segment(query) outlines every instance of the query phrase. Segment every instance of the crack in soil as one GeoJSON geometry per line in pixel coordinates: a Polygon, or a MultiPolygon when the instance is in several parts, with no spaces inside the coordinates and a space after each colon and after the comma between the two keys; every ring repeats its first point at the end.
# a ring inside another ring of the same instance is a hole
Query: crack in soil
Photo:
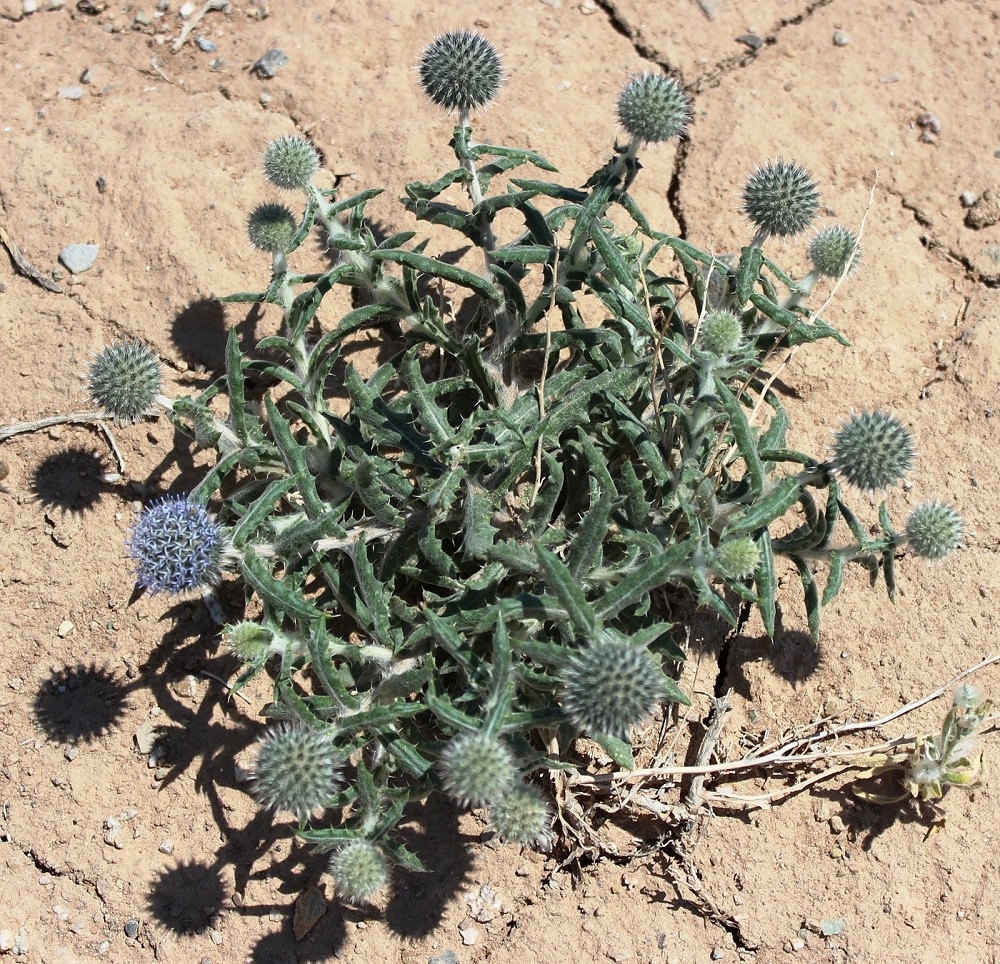
{"type": "Polygon", "coordinates": [[[899,191],[886,186],[885,193],[896,199],[904,210],[910,213],[917,224],[928,232],[919,234],[919,241],[925,250],[954,264],[963,270],[966,281],[994,289],[1000,288],[1000,274],[996,275],[985,274],[979,270],[969,257],[955,250],[935,237],[933,233],[933,222],[920,209],[917,205],[910,201],[899,191]]]}

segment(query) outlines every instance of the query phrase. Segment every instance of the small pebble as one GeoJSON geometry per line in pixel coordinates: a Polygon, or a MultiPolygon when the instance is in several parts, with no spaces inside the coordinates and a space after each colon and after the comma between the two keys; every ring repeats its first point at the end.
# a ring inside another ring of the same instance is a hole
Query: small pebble
{"type": "Polygon", "coordinates": [[[467,946],[471,946],[475,944],[479,937],[479,933],[477,929],[473,927],[468,927],[464,928],[459,928],[459,933],[462,939],[463,944],[467,946]]]}
{"type": "Polygon", "coordinates": [[[71,244],[64,247],[59,254],[59,259],[73,274],[79,274],[87,271],[95,264],[99,251],[99,244],[71,244]]]}
{"type": "Polygon", "coordinates": [[[266,106],[271,103],[272,97],[267,91],[262,91],[259,97],[259,101],[262,106],[266,106]]]}
{"type": "Polygon", "coordinates": [[[74,624],[68,620],[64,620],[60,624],[57,630],[57,635],[61,638],[65,638],[74,628],[74,624]]]}
{"type": "Polygon", "coordinates": [[[110,948],[110,941],[104,940],[97,945],[96,950],[97,954],[102,955],[106,954],[110,948]]]}
{"type": "Polygon", "coordinates": [[[880,78],[880,83],[886,84],[890,84],[898,82],[899,78],[898,74],[889,74],[880,78]]]}
{"type": "Polygon", "coordinates": [[[803,950],[805,947],[805,941],[800,938],[794,938],[790,943],[792,951],[797,952],[803,950]]]}
{"type": "Polygon", "coordinates": [[[64,754],[66,760],[71,762],[77,758],[79,754],[79,750],[74,747],[69,747],[65,749],[64,754]]]}
{"type": "Polygon", "coordinates": [[[932,114],[928,112],[923,112],[916,118],[916,123],[919,127],[938,135],[941,131],[941,125],[937,118],[932,114]]]}
{"type": "Polygon", "coordinates": [[[124,926],[124,932],[127,937],[131,938],[135,938],[139,931],[139,921],[135,919],[129,919],[124,926]]]}
{"type": "Polygon", "coordinates": [[[844,31],[836,30],[833,35],[833,43],[839,47],[846,47],[850,42],[850,37],[844,31]]]}
{"type": "Polygon", "coordinates": [[[172,840],[168,838],[161,843],[158,848],[159,852],[166,855],[171,855],[174,850],[174,844],[172,840]]]}
{"type": "Polygon", "coordinates": [[[721,948],[717,947],[712,949],[711,956],[711,960],[722,960],[725,952],[721,948]]]}
{"type": "Polygon", "coordinates": [[[745,45],[753,51],[759,50],[764,44],[764,40],[759,36],[755,34],[745,34],[737,37],[736,41],[745,45]]]}
{"type": "Polygon", "coordinates": [[[218,930],[213,928],[209,930],[209,934],[212,940],[215,945],[221,945],[223,942],[223,937],[222,933],[218,930]]]}
{"type": "Polygon", "coordinates": [[[191,16],[195,11],[196,7],[194,3],[186,2],[181,7],[179,11],[180,16],[185,19],[191,16]]]}
{"type": "Polygon", "coordinates": [[[277,69],[288,63],[288,56],[281,50],[276,48],[272,48],[256,61],[251,69],[252,72],[256,72],[261,78],[270,79],[276,75],[277,69]]]}
{"type": "Polygon", "coordinates": [[[196,36],[195,42],[199,49],[208,53],[215,53],[218,49],[217,44],[211,40],[202,36],[196,36]]]}
{"type": "Polygon", "coordinates": [[[963,207],[968,208],[972,207],[978,199],[978,197],[974,192],[965,191],[960,196],[960,201],[963,207]]]}
{"type": "Polygon", "coordinates": [[[74,85],[70,86],[59,88],[57,96],[62,99],[79,100],[83,95],[83,89],[79,86],[74,85]]]}
{"type": "Polygon", "coordinates": [[[134,20],[135,23],[141,26],[147,26],[151,24],[152,18],[150,14],[144,11],[140,11],[135,15],[134,20]]]}
{"type": "Polygon", "coordinates": [[[37,0],[23,0],[22,7],[24,14],[29,15],[35,13],[38,9],[38,5],[37,0]]]}

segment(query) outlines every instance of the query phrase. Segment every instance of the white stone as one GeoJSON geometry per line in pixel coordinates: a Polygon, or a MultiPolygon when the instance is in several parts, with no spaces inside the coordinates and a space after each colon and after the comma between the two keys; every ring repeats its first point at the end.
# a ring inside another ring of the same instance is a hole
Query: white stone
{"type": "Polygon", "coordinates": [[[71,244],[66,246],[60,251],[59,260],[74,274],[82,273],[90,269],[96,261],[99,251],[99,244],[71,244]]]}

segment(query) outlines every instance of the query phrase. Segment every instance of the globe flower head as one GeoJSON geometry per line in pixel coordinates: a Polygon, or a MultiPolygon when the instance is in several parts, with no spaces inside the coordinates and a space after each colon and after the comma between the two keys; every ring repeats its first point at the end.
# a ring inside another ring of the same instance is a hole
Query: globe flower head
{"type": "Polygon", "coordinates": [[[690,116],[690,106],[689,101],[680,84],[674,79],[657,74],[647,73],[631,77],[621,90],[617,104],[618,121],[631,138],[637,138],[644,143],[658,143],[679,137],[684,131],[690,116]]]}
{"type": "Polygon", "coordinates": [[[744,334],[742,322],[736,314],[727,310],[715,310],[707,313],[702,322],[698,340],[700,347],[711,355],[721,357],[732,355],[740,348],[744,334]]]}
{"type": "Polygon", "coordinates": [[[329,869],[334,878],[337,893],[352,903],[368,903],[372,897],[386,886],[389,876],[388,865],[380,849],[373,842],[363,839],[357,839],[344,844],[334,851],[330,861],[329,869]]]}
{"type": "Polygon", "coordinates": [[[498,52],[488,39],[477,32],[462,30],[447,33],[434,39],[424,50],[418,67],[420,87],[432,102],[450,112],[457,111],[464,114],[484,106],[494,99],[503,81],[503,69],[498,52]]]}
{"type": "Polygon", "coordinates": [[[531,785],[520,783],[490,805],[490,818],[500,837],[507,842],[523,846],[536,847],[544,850],[551,848],[552,830],[552,812],[542,793],[531,785]]]}
{"type": "Polygon", "coordinates": [[[116,342],[95,355],[87,374],[87,390],[92,400],[118,424],[133,424],[153,411],[155,398],[161,391],[162,379],[160,362],[155,354],[137,339],[116,342]]]}
{"type": "Polygon", "coordinates": [[[940,560],[959,547],[963,534],[963,524],[959,513],[951,506],[934,499],[916,507],[907,520],[905,530],[910,547],[916,555],[933,560],[940,560]]]}
{"type": "Polygon", "coordinates": [[[221,526],[204,507],[183,496],[170,496],[153,503],[144,509],[126,544],[134,565],[137,583],[155,595],[161,592],[176,594],[206,589],[218,583],[230,549],[221,526]]]}
{"type": "Polygon", "coordinates": [[[326,807],[339,787],[341,753],[336,746],[332,731],[310,729],[301,724],[285,722],[268,731],[260,740],[252,778],[254,793],[262,804],[275,810],[291,812],[304,824],[315,811],[326,807]]]}
{"type": "Polygon", "coordinates": [[[440,766],[443,783],[447,792],[464,806],[478,807],[490,804],[508,792],[515,782],[516,770],[513,756],[506,743],[499,739],[477,732],[472,732],[459,735],[452,739],[441,753],[440,766]]]}
{"type": "Polygon", "coordinates": [[[819,231],[809,245],[808,256],[815,269],[821,274],[831,278],[839,278],[846,272],[852,272],[857,266],[860,260],[860,249],[857,236],[847,228],[838,225],[825,228],[819,231]]]}
{"type": "Polygon", "coordinates": [[[318,152],[307,140],[297,135],[285,135],[269,143],[263,154],[263,169],[266,179],[273,185],[283,190],[307,189],[319,167],[320,160],[318,152]]]}
{"type": "Polygon", "coordinates": [[[754,573],[761,563],[761,555],[759,547],[751,537],[741,537],[727,540],[719,544],[716,550],[716,563],[723,574],[737,580],[747,579],[754,573]]]}
{"type": "Polygon", "coordinates": [[[283,205],[271,202],[259,204],[250,214],[247,224],[247,230],[250,242],[257,249],[270,254],[283,254],[288,251],[297,229],[295,218],[290,209],[283,205]]]}
{"type": "Polygon", "coordinates": [[[562,706],[567,716],[580,732],[624,738],[628,738],[630,728],[643,722],[665,695],[664,679],[661,668],[646,650],[611,640],[599,640],[585,645],[573,654],[563,672],[562,706]]]}
{"type": "Polygon", "coordinates": [[[876,410],[851,416],[834,435],[832,467],[855,488],[872,493],[887,488],[903,478],[912,466],[915,455],[913,438],[909,430],[892,413],[876,410]]]}
{"type": "Polygon", "coordinates": [[[789,237],[803,232],[815,218],[819,197],[819,193],[810,173],[798,164],[787,162],[779,158],[755,169],[754,173],[748,178],[743,191],[743,213],[757,227],[756,244],[769,237],[789,237]]]}
{"type": "Polygon", "coordinates": [[[234,654],[243,662],[251,665],[263,663],[271,652],[271,646],[274,636],[273,632],[257,623],[249,621],[243,621],[225,627],[222,635],[223,641],[234,654]]]}

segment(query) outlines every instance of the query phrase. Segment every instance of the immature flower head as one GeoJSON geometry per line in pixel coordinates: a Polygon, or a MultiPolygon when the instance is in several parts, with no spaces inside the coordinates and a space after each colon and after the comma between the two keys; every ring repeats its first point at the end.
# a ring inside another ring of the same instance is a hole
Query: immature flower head
{"type": "Polygon", "coordinates": [[[743,213],[756,226],[760,238],[771,236],[788,237],[803,232],[815,217],[819,196],[817,188],[810,173],[800,166],[779,158],[757,168],[747,181],[743,191],[743,213]]]}
{"type": "Polygon", "coordinates": [[[278,811],[290,811],[302,822],[307,821],[315,810],[324,808],[338,789],[340,754],[335,744],[332,731],[309,729],[301,724],[284,722],[269,730],[259,741],[259,747],[253,775],[253,790],[261,803],[278,811]]]}
{"type": "Polygon", "coordinates": [[[957,548],[963,536],[963,524],[959,513],[951,506],[934,499],[915,508],[907,520],[905,529],[909,544],[915,554],[933,560],[940,560],[957,548]]]}
{"type": "Polygon", "coordinates": [[[160,362],[155,354],[138,340],[123,340],[105,348],[95,356],[88,369],[87,386],[90,397],[118,424],[132,424],[152,411],[155,397],[161,392],[162,382],[160,362]]]}
{"type": "Polygon", "coordinates": [[[254,664],[263,662],[271,652],[270,646],[274,635],[272,631],[255,622],[243,621],[238,623],[226,626],[222,635],[223,641],[236,656],[243,662],[249,664],[254,664]]]}
{"type": "Polygon", "coordinates": [[[493,802],[507,792],[514,784],[516,777],[516,769],[512,753],[504,741],[479,733],[464,733],[453,738],[441,753],[440,766],[445,789],[464,806],[479,807],[493,802]]]}
{"type": "Polygon", "coordinates": [[[827,277],[840,278],[847,270],[854,271],[860,260],[860,249],[857,236],[847,228],[838,225],[824,228],[818,232],[809,245],[808,256],[815,269],[827,277]]]}
{"type": "Polygon", "coordinates": [[[135,573],[138,584],[156,594],[160,592],[176,594],[203,589],[215,585],[219,580],[229,548],[221,527],[204,507],[182,496],[170,496],[153,503],[144,509],[127,542],[128,551],[135,564],[135,573]]]}
{"type": "Polygon", "coordinates": [[[836,471],[851,484],[864,491],[872,492],[887,488],[903,477],[911,468],[915,455],[913,438],[909,430],[891,413],[876,410],[851,416],[834,435],[834,456],[832,463],[836,471]]]}
{"type": "Polygon", "coordinates": [[[955,690],[953,698],[953,705],[959,709],[972,710],[978,709],[983,703],[983,694],[978,688],[971,684],[965,683],[960,683],[955,690]]]}
{"type": "Polygon", "coordinates": [[[629,135],[646,143],[656,143],[672,139],[682,135],[690,115],[689,101],[680,84],[674,79],[657,74],[647,73],[631,77],[621,90],[617,104],[618,121],[629,135]]]}
{"type": "Polygon", "coordinates": [[[664,695],[664,681],[661,669],[645,649],[610,640],[598,640],[585,645],[573,654],[563,672],[562,704],[566,715],[581,732],[627,738],[631,727],[644,721],[664,695]]]}
{"type": "Polygon", "coordinates": [[[266,179],[275,186],[285,190],[306,189],[310,184],[319,167],[320,160],[318,152],[307,140],[297,135],[285,135],[269,143],[263,154],[263,169],[266,179]]]}
{"type": "Polygon", "coordinates": [[[552,812],[542,793],[529,784],[519,784],[494,802],[490,807],[490,818],[500,837],[510,843],[546,849],[551,845],[551,832],[552,812]]]}
{"type": "Polygon", "coordinates": [[[389,876],[388,865],[380,849],[373,842],[363,839],[357,839],[344,844],[333,852],[330,862],[330,871],[335,880],[336,891],[351,903],[366,903],[387,884],[389,876]]]}
{"type": "Polygon", "coordinates": [[[263,252],[284,254],[289,248],[297,229],[294,215],[287,207],[281,204],[268,202],[260,204],[253,210],[248,219],[247,226],[248,235],[252,245],[263,252]]]}
{"type": "Polygon", "coordinates": [[[419,82],[424,93],[437,105],[449,111],[467,112],[484,106],[497,95],[503,79],[503,70],[499,55],[490,41],[476,32],[462,30],[447,33],[434,39],[424,50],[419,65],[419,82]]]}
{"type": "Polygon", "coordinates": [[[754,573],[760,564],[761,558],[760,550],[755,541],[749,537],[742,537],[724,541],[716,548],[716,563],[719,569],[726,575],[732,578],[740,580],[748,578],[754,573]]]}
{"type": "Polygon", "coordinates": [[[734,354],[741,345],[744,332],[741,320],[735,313],[727,310],[709,311],[703,319],[698,340],[700,347],[709,354],[720,357],[734,354]]]}

